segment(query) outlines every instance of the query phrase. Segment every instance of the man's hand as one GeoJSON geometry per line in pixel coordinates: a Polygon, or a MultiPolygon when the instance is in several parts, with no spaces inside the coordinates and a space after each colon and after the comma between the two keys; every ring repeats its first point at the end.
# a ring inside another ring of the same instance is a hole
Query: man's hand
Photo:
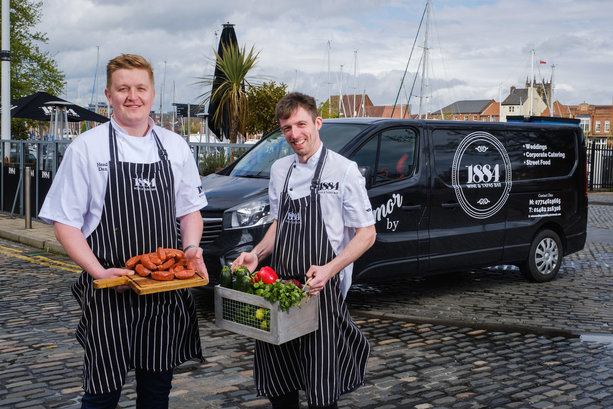
{"type": "Polygon", "coordinates": [[[257,268],[258,264],[258,258],[255,254],[248,252],[242,252],[237,259],[234,260],[231,265],[232,270],[239,266],[246,266],[251,274],[257,268]]]}
{"type": "Polygon", "coordinates": [[[313,265],[309,269],[306,274],[308,280],[310,280],[308,286],[309,294],[313,296],[322,291],[327,283],[335,274],[333,270],[327,265],[322,266],[318,266],[313,265]]]}
{"type": "Polygon", "coordinates": [[[206,280],[210,282],[207,269],[203,260],[203,255],[202,257],[203,252],[202,248],[198,247],[190,247],[185,254],[186,258],[194,262],[197,272],[203,274],[206,278],[206,280]]]}
{"type": "MultiPolygon", "coordinates": [[[[111,278],[126,275],[133,275],[135,271],[121,268],[110,268],[108,269],[103,269],[95,272],[92,276],[95,279],[111,278]]],[[[112,287],[116,292],[122,293],[130,289],[130,286],[126,285],[121,285],[119,286],[112,287]]]]}

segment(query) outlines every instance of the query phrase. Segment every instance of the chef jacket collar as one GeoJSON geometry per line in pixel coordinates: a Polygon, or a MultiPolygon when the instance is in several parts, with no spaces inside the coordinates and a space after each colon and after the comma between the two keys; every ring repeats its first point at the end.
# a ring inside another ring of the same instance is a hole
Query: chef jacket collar
{"type": "Polygon", "coordinates": [[[303,166],[309,169],[315,169],[317,165],[320,156],[323,148],[323,142],[321,142],[320,145],[319,149],[317,150],[315,154],[310,157],[305,164],[301,163],[300,164],[299,158],[297,154],[294,154],[295,159],[295,163],[298,165],[303,166]]]}
{"type": "MultiPolygon", "coordinates": [[[[115,130],[120,132],[125,135],[130,136],[127,131],[117,124],[112,115],[110,120],[111,124],[115,130]]],[[[146,133],[145,136],[149,136],[149,135],[155,124],[152,118],[148,116],[148,128],[146,133]]]]}

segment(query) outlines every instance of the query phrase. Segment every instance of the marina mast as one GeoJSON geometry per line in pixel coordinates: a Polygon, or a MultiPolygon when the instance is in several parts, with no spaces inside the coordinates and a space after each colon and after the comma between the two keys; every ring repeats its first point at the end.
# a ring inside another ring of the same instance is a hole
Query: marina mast
{"type": "MultiPolygon", "coordinates": [[[[426,7],[426,23],[424,41],[423,51],[422,66],[422,77],[420,91],[419,116],[420,119],[422,115],[422,107],[423,103],[424,95],[428,86],[427,81],[427,72],[428,54],[429,50],[428,41],[429,34],[430,18],[431,0],[428,0],[426,7]]],[[[427,111],[424,116],[427,120],[427,111]]]]}

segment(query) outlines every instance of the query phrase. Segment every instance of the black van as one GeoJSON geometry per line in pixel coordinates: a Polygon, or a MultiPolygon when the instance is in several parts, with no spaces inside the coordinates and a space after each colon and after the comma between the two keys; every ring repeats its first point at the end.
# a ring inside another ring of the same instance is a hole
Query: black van
{"type": "MultiPolygon", "coordinates": [[[[587,207],[586,155],[584,137],[578,121],[519,117],[505,123],[367,118],[324,120],[320,135],[325,146],[357,162],[365,177],[376,222],[377,238],[372,248],[354,264],[353,282],[417,274],[421,275],[495,265],[517,265],[529,279],[540,282],[552,280],[559,270],[563,256],[581,250],[586,241],[587,207]]],[[[272,221],[269,209],[267,191],[270,166],[278,158],[293,153],[279,130],[268,135],[227,168],[201,179],[209,204],[201,210],[206,228],[201,243],[211,277],[214,282],[221,266],[232,261],[242,251],[249,251],[261,238],[272,221]]]]}

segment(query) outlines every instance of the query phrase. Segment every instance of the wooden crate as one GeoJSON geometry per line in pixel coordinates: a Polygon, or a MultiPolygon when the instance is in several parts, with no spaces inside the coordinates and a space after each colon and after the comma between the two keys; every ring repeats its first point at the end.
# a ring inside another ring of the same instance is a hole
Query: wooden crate
{"type": "Polygon", "coordinates": [[[218,327],[272,344],[278,345],[314,331],[318,329],[319,321],[319,296],[311,297],[308,302],[303,298],[300,307],[295,306],[286,311],[281,311],[278,302],[273,304],[262,297],[218,286],[214,287],[215,295],[215,322],[218,327]],[[259,319],[254,312],[261,308],[260,314],[264,314],[265,319],[259,319]],[[263,324],[268,319],[269,325],[263,324]]]}

